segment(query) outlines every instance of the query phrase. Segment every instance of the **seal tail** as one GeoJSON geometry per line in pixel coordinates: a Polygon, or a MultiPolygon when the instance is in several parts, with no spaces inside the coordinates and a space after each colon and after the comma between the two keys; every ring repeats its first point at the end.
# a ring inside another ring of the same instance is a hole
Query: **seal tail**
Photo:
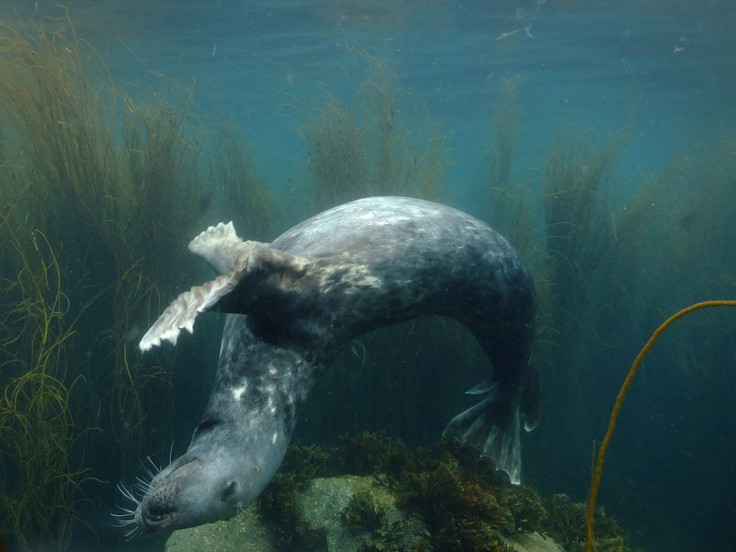
{"type": "Polygon", "coordinates": [[[483,400],[453,418],[448,424],[443,434],[458,439],[461,443],[477,447],[482,455],[493,459],[497,468],[507,473],[512,484],[519,484],[521,473],[521,454],[520,431],[523,405],[526,429],[530,432],[538,419],[538,405],[537,401],[538,380],[533,376],[523,391],[518,387],[511,387],[500,382],[489,385],[481,383],[466,393],[471,394],[489,394],[483,400]],[[537,396],[530,400],[529,396],[537,396]]]}

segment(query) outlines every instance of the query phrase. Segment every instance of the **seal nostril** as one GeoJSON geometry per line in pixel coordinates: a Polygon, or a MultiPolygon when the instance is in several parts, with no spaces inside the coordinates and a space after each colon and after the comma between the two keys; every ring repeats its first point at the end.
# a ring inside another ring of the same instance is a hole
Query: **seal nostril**
{"type": "Polygon", "coordinates": [[[169,504],[158,502],[150,502],[145,511],[145,516],[148,521],[156,523],[163,521],[169,515],[177,511],[177,508],[169,504]]]}
{"type": "Polygon", "coordinates": [[[142,518],[144,523],[149,530],[156,530],[159,526],[165,522],[168,516],[172,510],[156,509],[149,509],[143,512],[142,518]]]}
{"type": "Polygon", "coordinates": [[[234,481],[230,481],[225,484],[222,492],[220,497],[221,501],[226,502],[230,500],[233,496],[235,492],[238,484],[234,481]]]}

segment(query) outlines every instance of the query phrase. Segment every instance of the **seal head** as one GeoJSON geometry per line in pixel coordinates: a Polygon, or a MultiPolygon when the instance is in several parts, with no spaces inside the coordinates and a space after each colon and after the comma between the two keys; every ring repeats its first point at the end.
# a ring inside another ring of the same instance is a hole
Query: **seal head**
{"type": "Polygon", "coordinates": [[[141,532],[166,531],[193,526],[228,518],[255,500],[272,478],[282,461],[295,425],[297,407],[312,387],[314,368],[306,363],[304,353],[298,349],[282,347],[272,341],[265,342],[254,335],[244,316],[231,314],[226,321],[218,371],[207,409],[195,430],[188,451],[145,483],[139,482],[138,488],[144,494],[140,500],[128,489],[120,488],[124,495],[135,503],[135,509],[124,509],[115,515],[118,524],[129,529],[126,537],[131,538],[141,532]],[[247,357],[249,371],[242,370],[247,357]]]}
{"type": "Polygon", "coordinates": [[[188,451],[155,476],[148,486],[143,498],[136,506],[134,517],[135,525],[145,531],[162,531],[194,526],[230,517],[240,509],[249,504],[259,495],[273,476],[273,471],[260,467],[279,466],[289,441],[283,438],[274,442],[271,436],[264,443],[265,435],[261,435],[261,439],[249,439],[244,442],[241,435],[234,435],[234,428],[229,424],[206,419],[198,425],[191,447],[188,451]]]}

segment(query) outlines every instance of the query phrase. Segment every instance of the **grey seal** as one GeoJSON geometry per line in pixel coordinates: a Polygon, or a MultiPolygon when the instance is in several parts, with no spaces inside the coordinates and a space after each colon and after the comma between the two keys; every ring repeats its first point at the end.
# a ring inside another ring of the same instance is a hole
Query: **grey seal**
{"type": "Polygon", "coordinates": [[[175,344],[182,328],[192,332],[196,315],[207,310],[227,312],[216,376],[209,403],[194,433],[188,451],[154,476],[140,498],[121,488],[136,505],[117,514],[119,524],[131,528],[127,533],[173,530],[227,518],[253,501],[268,484],[283,459],[295,425],[299,406],[305,401],[314,382],[345,344],[363,332],[419,316],[442,315],[457,319],[471,331],[492,362],[492,374],[467,393],[482,396],[479,402],[450,421],[444,433],[476,447],[517,485],[521,474],[520,429],[533,430],[540,415],[540,389],[530,350],[534,334],[535,295],[532,277],[520,256],[502,236],[482,222],[454,208],[422,200],[397,197],[370,197],[335,207],[293,227],[269,244],[239,239],[231,223],[208,228],[191,242],[188,249],[208,261],[220,276],[179,296],[143,337],[139,346],[143,352],[167,340],[175,344]]]}

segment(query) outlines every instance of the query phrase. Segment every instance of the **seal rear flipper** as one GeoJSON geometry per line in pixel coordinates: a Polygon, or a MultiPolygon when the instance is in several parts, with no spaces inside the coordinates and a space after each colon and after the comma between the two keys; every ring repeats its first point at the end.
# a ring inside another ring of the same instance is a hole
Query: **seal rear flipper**
{"type": "Polygon", "coordinates": [[[458,439],[461,443],[479,448],[482,456],[493,458],[496,468],[507,473],[512,484],[519,484],[521,472],[520,415],[520,398],[518,393],[512,393],[511,399],[497,383],[490,391],[490,395],[480,402],[454,417],[448,424],[442,435],[458,439]]]}
{"type": "Polygon", "coordinates": [[[521,410],[523,417],[525,430],[529,432],[536,428],[540,420],[542,407],[542,397],[541,388],[538,371],[534,366],[530,366],[527,376],[527,379],[522,389],[521,402],[521,410]]]}

